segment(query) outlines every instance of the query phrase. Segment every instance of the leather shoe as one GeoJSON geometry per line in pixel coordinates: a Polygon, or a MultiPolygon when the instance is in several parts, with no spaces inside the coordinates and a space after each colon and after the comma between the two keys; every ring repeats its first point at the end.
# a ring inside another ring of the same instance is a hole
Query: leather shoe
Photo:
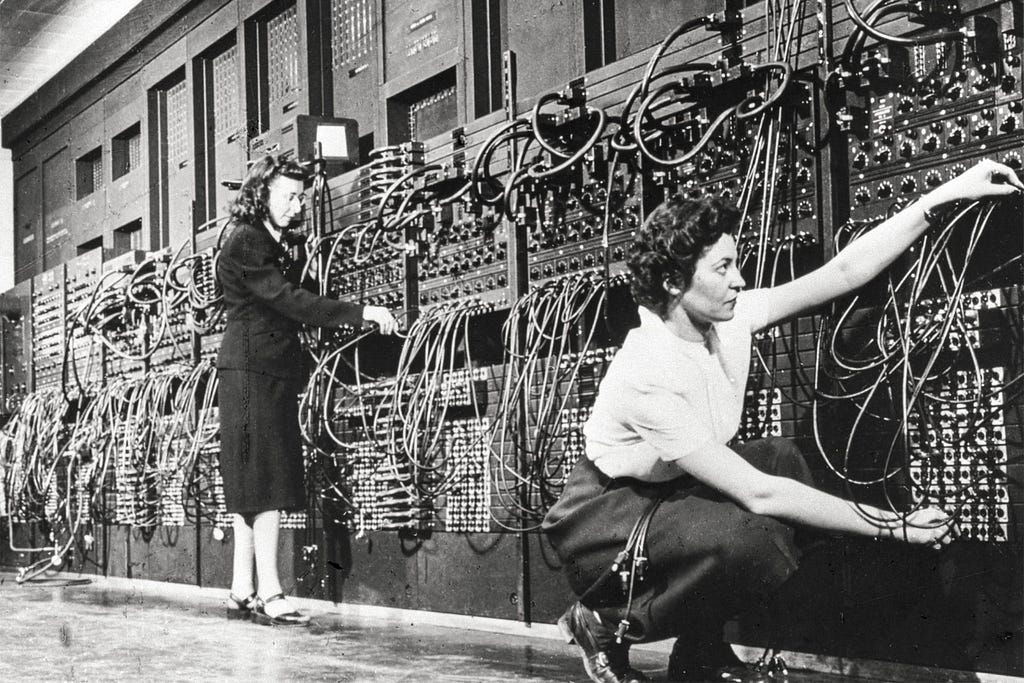
{"type": "Polygon", "coordinates": [[[229,603],[226,609],[226,618],[230,620],[249,620],[252,616],[254,606],[257,599],[256,592],[241,600],[231,592],[228,597],[229,603]]]}
{"type": "Polygon", "coordinates": [[[587,674],[594,683],[644,683],[649,679],[641,672],[631,668],[628,661],[628,653],[629,645],[616,643],[614,632],[602,624],[595,613],[577,601],[558,619],[558,627],[568,643],[574,643],[580,648],[582,660],[587,674]]]}
{"type": "Polygon", "coordinates": [[[788,680],[788,669],[784,660],[780,656],[773,654],[769,657],[769,650],[756,662],[746,663],[739,659],[727,644],[721,641],[696,645],[687,639],[679,638],[676,642],[670,655],[667,680],[682,683],[784,683],[788,680]]]}
{"type": "Polygon", "coordinates": [[[266,604],[276,601],[285,599],[284,593],[279,593],[270,597],[265,600],[261,598],[257,597],[252,610],[252,618],[255,623],[263,625],[286,626],[308,626],[310,622],[310,617],[295,611],[288,612],[274,616],[268,615],[265,610],[266,604]]]}
{"type": "Polygon", "coordinates": [[[756,683],[759,679],[755,676],[747,679],[748,674],[752,675],[756,673],[753,669],[749,669],[735,654],[729,645],[720,640],[706,643],[696,643],[690,639],[681,637],[676,640],[669,658],[667,680],[677,683],[705,683],[715,681],[738,683],[756,683]]]}

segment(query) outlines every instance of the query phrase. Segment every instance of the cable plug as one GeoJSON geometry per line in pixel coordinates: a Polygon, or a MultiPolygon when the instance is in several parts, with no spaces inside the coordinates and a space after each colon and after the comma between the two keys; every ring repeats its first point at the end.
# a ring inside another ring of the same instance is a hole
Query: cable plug
{"type": "Polygon", "coordinates": [[[630,580],[631,574],[629,569],[623,569],[618,572],[620,581],[620,585],[624,593],[629,591],[631,581],[630,580]]]}
{"type": "Polygon", "coordinates": [[[643,582],[648,564],[648,558],[638,555],[634,557],[633,568],[637,583],[643,582]]]}
{"type": "Polygon", "coordinates": [[[627,619],[622,619],[619,623],[615,633],[616,643],[621,645],[623,641],[625,635],[628,630],[630,624],[627,619]]]}

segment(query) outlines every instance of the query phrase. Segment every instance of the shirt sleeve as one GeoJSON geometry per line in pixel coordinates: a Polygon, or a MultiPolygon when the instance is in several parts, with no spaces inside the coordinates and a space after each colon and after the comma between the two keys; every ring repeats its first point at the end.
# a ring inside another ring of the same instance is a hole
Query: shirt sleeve
{"type": "Polygon", "coordinates": [[[771,309],[772,290],[762,288],[742,291],[737,298],[737,303],[734,313],[734,322],[741,324],[749,330],[751,334],[758,332],[766,327],[771,309]]]}
{"type": "Polygon", "coordinates": [[[317,295],[292,283],[283,274],[272,251],[259,243],[250,240],[244,245],[239,271],[239,281],[252,297],[281,315],[304,324],[325,327],[335,327],[345,325],[359,326],[362,322],[363,306],[317,295]]]}
{"type": "Polygon", "coordinates": [[[693,406],[686,398],[670,392],[655,389],[639,395],[631,406],[630,423],[640,437],[658,451],[662,460],[673,461],[685,471],[685,457],[717,443],[712,431],[693,406]]]}

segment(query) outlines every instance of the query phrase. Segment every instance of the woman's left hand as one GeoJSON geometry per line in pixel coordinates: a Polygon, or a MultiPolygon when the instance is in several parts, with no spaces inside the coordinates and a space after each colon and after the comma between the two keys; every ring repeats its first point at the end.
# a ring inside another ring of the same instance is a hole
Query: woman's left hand
{"type": "Polygon", "coordinates": [[[985,159],[928,193],[923,199],[929,209],[951,202],[962,200],[972,200],[1010,196],[1024,191],[1024,185],[1013,170],[1007,166],[989,159],[985,159]]]}

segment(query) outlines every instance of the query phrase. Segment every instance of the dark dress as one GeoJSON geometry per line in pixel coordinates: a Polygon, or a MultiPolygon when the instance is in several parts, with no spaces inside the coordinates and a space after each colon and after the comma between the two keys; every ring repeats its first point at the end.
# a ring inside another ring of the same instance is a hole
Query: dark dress
{"type": "Polygon", "coordinates": [[[237,223],[225,239],[216,270],[223,291],[227,322],[217,361],[219,380],[218,396],[221,438],[220,462],[227,512],[247,514],[275,510],[291,510],[303,507],[305,501],[301,439],[298,421],[298,395],[304,386],[306,366],[298,336],[301,324],[320,326],[360,325],[363,307],[319,296],[299,285],[301,269],[265,228],[237,223]]]}
{"type": "MultiPolygon", "coordinates": [[[[750,513],[717,491],[687,476],[661,483],[649,483],[630,478],[609,479],[585,456],[576,464],[558,501],[547,514],[543,528],[563,563],[571,587],[587,606],[596,610],[606,624],[618,624],[626,615],[627,596],[614,575],[591,591],[624,546],[635,523],[654,499],[662,500],[651,521],[647,537],[649,567],[644,580],[636,586],[628,614],[630,639],[651,641],[680,636],[695,644],[720,643],[724,621],[772,595],[798,567],[801,552],[794,536],[794,528],[775,519],[750,513]]],[[[748,463],[769,474],[788,477],[812,486],[812,476],[796,445],[784,438],[768,438],[733,447],[748,463]]]]}

